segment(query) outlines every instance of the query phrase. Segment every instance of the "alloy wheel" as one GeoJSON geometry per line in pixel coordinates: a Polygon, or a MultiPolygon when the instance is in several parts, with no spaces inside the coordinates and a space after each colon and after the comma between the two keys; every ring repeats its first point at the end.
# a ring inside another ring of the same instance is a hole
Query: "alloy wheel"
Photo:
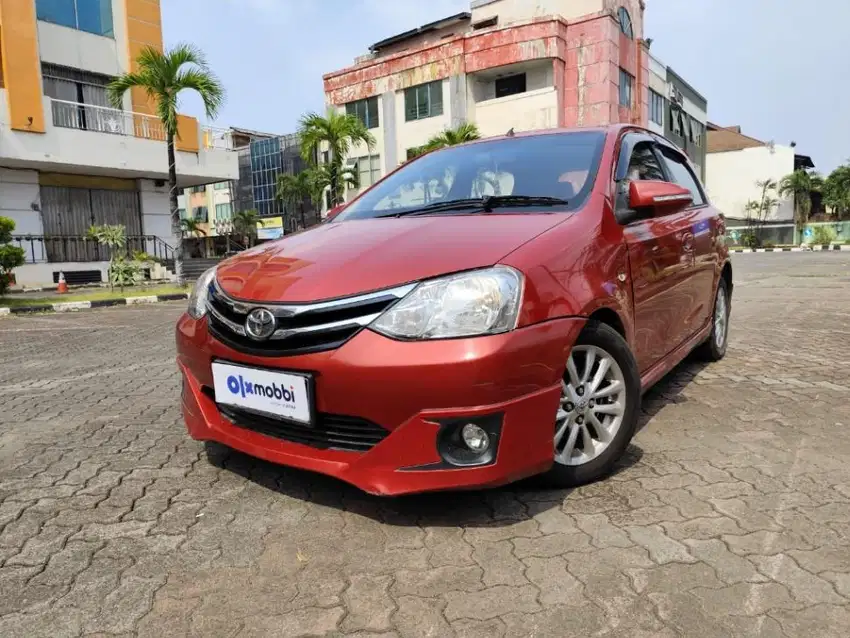
{"type": "Polygon", "coordinates": [[[622,370],[612,355],[600,347],[589,345],[581,345],[573,348],[567,366],[567,371],[561,382],[562,388],[561,399],[556,416],[554,445],[555,461],[561,465],[576,466],[585,464],[596,458],[606,450],[615,437],[622,424],[626,406],[626,386],[622,370]]]}
{"type": "Polygon", "coordinates": [[[718,349],[722,349],[726,341],[728,324],[728,315],[726,294],[723,286],[719,286],[717,292],[715,304],[714,321],[714,335],[715,344],[718,349]]]}

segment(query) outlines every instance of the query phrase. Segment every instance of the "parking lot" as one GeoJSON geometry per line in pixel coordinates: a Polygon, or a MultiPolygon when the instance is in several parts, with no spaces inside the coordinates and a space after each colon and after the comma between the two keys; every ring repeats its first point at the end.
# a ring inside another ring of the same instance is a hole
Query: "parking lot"
{"type": "Polygon", "coordinates": [[[179,412],[179,380],[174,361],[173,324],[184,308],[180,303],[0,320],[0,636],[298,636],[302,635],[449,636],[845,636],[850,616],[850,253],[736,254],[731,338],[727,358],[715,365],[687,361],[644,398],[641,429],[617,474],[607,481],[572,491],[544,491],[529,483],[493,491],[378,499],[331,479],[282,468],[193,442],[186,436],[179,412]]]}

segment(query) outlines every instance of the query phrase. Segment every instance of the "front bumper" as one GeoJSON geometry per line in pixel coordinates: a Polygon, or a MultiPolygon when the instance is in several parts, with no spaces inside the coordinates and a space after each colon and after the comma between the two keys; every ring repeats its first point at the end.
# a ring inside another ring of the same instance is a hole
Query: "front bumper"
{"type": "Polygon", "coordinates": [[[184,377],[182,407],[189,434],[195,439],[215,441],[245,453],[272,462],[331,475],[373,494],[394,495],[425,491],[497,486],[545,471],[551,466],[554,416],[560,395],[560,381],[569,352],[585,321],[579,318],[558,319],[497,336],[425,342],[398,342],[365,329],[337,350],[299,356],[274,358],[245,355],[227,347],[208,334],[205,320],[195,320],[184,314],[177,326],[178,365],[184,377]],[[364,453],[317,448],[272,437],[238,426],[222,416],[209,390],[213,387],[211,362],[219,359],[250,366],[312,373],[315,381],[315,411],[325,414],[355,416],[378,424],[390,432],[386,438],[364,453]],[[502,424],[494,461],[484,466],[456,467],[447,464],[437,449],[439,422],[497,414],[502,424]]]}

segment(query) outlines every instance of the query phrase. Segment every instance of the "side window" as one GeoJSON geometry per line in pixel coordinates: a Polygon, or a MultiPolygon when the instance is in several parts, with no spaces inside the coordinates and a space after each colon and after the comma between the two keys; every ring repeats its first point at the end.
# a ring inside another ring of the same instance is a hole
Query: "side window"
{"type": "Polygon", "coordinates": [[[696,178],[684,159],[679,154],[672,150],[662,146],[661,153],[665,164],[673,182],[691,191],[693,195],[693,205],[697,206],[706,204],[705,198],[696,178]]]}
{"type": "Polygon", "coordinates": [[[649,142],[643,142],[636,145],[632,153],[629,164],[627,175],[628,181],[647,180],[656,180],[665,181],[666,178],[660,164],[657,156],[653,150],[653,145],[649,142]]]}
{"type": "Polygon", "coordinates": [[[632,181],[649,180],[667,181],[658,156],[651,141],[647,140],[635,144],[630,155],[624,177],[618,182],[616,194],[616,209],[622,211],[629,210],[629,185],[632,181]]]}

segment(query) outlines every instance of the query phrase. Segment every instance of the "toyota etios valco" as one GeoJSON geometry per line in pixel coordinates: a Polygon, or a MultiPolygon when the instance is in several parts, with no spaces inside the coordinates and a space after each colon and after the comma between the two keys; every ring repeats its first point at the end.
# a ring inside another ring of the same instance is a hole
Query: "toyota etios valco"
{"type": "Polygon", "coordinates": [[[401,166],[316,228],[247,250],[203,274],[177,327],[178,363],[183,376],[182,409],[192,438],[217,442],[268,461],[332,475],[371,493],[389,495],[434,490],[495,486],[542,473],[555,486],[575,486],[607,475],[635,433],[641,394],[694,349],[713,361],[725,355],[732,283],[723,216],[711,206],[687,158],[664,138],[630,125],[602,129],[559,130],[488,139],[429,153],[401,166]]]}

